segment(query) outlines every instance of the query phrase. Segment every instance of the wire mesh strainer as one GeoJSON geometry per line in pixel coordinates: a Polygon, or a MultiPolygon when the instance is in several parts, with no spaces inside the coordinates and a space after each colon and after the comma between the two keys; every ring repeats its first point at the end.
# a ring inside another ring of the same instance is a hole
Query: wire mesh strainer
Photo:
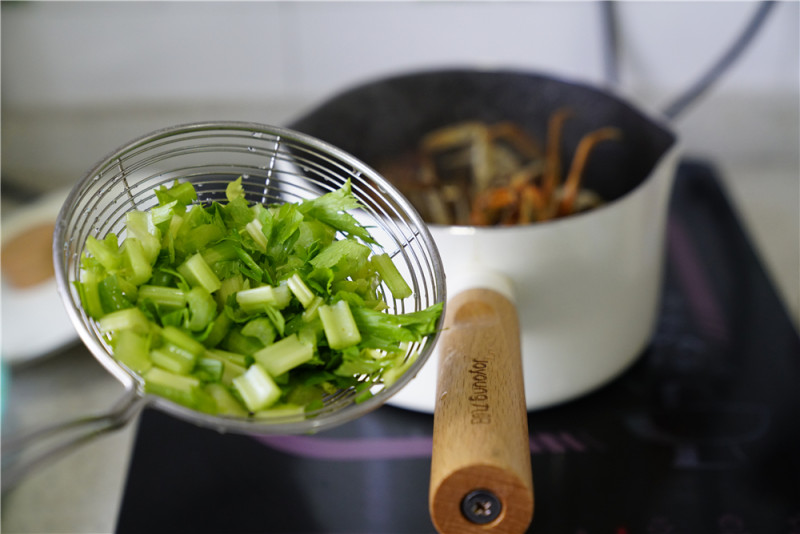
{"type": "Polygon", "coordinates": [[[378,407],[410,380],[429,357],[434,340],[430,338],[407,346],[406,357],[418,356],[401,378],[386,387],[377,382],[371,387],[375,396],[356,404],[354,389],[342,390],[325,398],[323,407],[298,419],[297,415],[260,420],[214,416],[191,410],[161,397],[144,395],[140,378],[111,356],[110,346],[94,322],[82,308],[74,282],[80,279],[81,257],[88,236],[101,238],[112,232],[125,238],[125,214],[132,209],[146,210],[158,204],[154,189],[178,181],[190,181],[196,188],[199,203],[224,202],[227,183],[240,177],[248,202],[269,204],[301,201],[338,189],[349,180],[354,194],[364,208],[352,214],[370,230],[378,245],[369,245],[375,253],[388,253],[413,290],[411,298],[394,299],[384,290],[387,313],[403,313],[421,310],[445,299],[444,276],[437,249],[424,223],[408,202],[375,171],[338,148],[295,131],[253,123],[233,122],[209,122],[178,126],[153,132],[115,151],[97,164],[71,192],[60,212],[54,233],[54,259],[59,290],[68,312],[83,341],[100,363],[126,386],[133,403],[146,402],[183,419],[220,430],[262,434],[313,432],[349,421],[378,407]]]}

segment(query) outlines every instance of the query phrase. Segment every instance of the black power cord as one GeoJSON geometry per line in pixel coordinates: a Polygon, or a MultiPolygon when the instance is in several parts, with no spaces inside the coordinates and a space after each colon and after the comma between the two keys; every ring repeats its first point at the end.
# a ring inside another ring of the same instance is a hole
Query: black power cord
{"type": "MultiPolygon", "coordinates": [[[[698,100],[700,96],[707,92],[740,57],[749,46],[762,27],[768,15],[777,3],[773,0],[760,1],[755,12],[741,33],[732,44],[710,69],[685,91],[664,108],[662,112],[668,119],[675,119],[698,100]]],[[[619,83],[619,47],[618,30],[619,26],[615,0],[606,0],[601,3],[601,18],[603,26],[604,42],[603,46],[606,78],[610,84],[615,85],[619,83]]]]}

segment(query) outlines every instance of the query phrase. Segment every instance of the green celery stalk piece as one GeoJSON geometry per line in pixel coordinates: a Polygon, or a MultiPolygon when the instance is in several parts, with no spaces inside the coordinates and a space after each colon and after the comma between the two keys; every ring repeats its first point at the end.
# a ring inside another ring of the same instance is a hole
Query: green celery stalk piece
{"type": "Polygon", "coordinates": [[[206,350],[205,346],[190,335],[179,328],[171,325],[161,329],[161,337],[164,343],[174,345],[182,349],[191,354],[196,358],[202,356],[206,350]]]}
{"type": "Polygon", "coordinates": [[[134,210],[126,213],[126,228],[127,232],[138,240],[141,244],[147,260],[151,264],[156,260],[161,248],[161,232],[152,221],[152,217],[149,212],[134,210]]]}
{"type": "Polygon", "coordinates": [[[217,304],[215,300],[207,290],[203,286],[198,286],[192,288],[186,295],[186,300],[189,311],[188,329],[194,332],[198,332],[206,329],[214,321],[217,311],[217,304]]]}
{"type": "Polygon", "coordinates": [[[230,329],[228,333],[219,346],[226,351],[248,355],[251,355],[262,348],[264,347],[257,339],[243,335],[240,328],[235,327],[230,329]]]}
{"type": "Polygon", "coordinates": [[[128,279],[135,285],[140,286],[149,280],[152,275],[152,265],[140,241],[133,237],[128,237],[123,244],[123,261],[128,279]]]}
{"type": "Polygon", "coordinates": [[[264,285],[257,287],[238,291],[235,295],[236,301],[243,310],[250,312],[263,310],[265,306],[271,306],[278,309],[284,308],[291,302],[291,296],[289,288],[283,285],[277,286],[264,285]]]}
{"type": "Polygon", "coordinates": [[[97,320],[104,316],[106,312],[103,307],[99,289],[99,282],[95,279],[87,279],[75,283],[78,290],[81,303],[87,314],[94,319],[97,320]]]}
{"type": "Polygon", "coordinates": [[[196,356],[183,348],[170,344],[166,344],[159,347],[152,349],[150,353],[150,358],[154,365],[171,372],[180,375],[188,375],[193,371],[197,360],[196,356]]]}
{"type": "Polygon", "coordinates": [[[399,271],[389,255],[384,253],[372,257],[370,261],[383,280],[395,299],[403,299],[411,296],[413,292],[399,271]]]}
{"type": "Polygon", "coordinates": [[[274,406],[264,410],[257,411],[252,415],[256,419],[264,420],[275,419],[280,419],[284,422],[291,422],[302,421],[305,417],[305,407],[301,405],[291,404],[286,403],[274,406]]]}
{"type": "Polygon", "coordinates": [[[247,417],[247,411],[236,399],[230,392],[225,385],[217,383],[211,383],[204,386],[205,391],[213,398],[216,403],[217,410],[217,414],[225,416],[243,417],[247,417]]]}
{"type": "Polygon", "coordinates": [[[201,357],[196,362],[193,374],[203,382],[210,383],[220,382],[224,373],[224,362],[218,359],[207,357],[201,357]]]}
{"type": "Polygon", "coordinates": [[[346,301],[341,300],[332,305],[323,305],[319,307],[318,311],[329,346],[334,349],[344,349],[358,344],[361,340],[361,335],[353,317],[350,307],[346,301]]]}
{"type": "Polygon", "coordinates": [[[142,311],[137,308],[127,308],[109,313],[100,318],[98,322],[99,329],[103,332],[117,332],[123,330],[131,330],[140,334],[148,334],[151,330],[151,323],[142,311]]]}
{"type": "Polygon", "coordinates": [[[245,354],[217,349],[208,349],[206,352],[206,356],[214,357],[226,361],[230,362],[243,369],[244,370],[254,362],[253,357],[245,354]]]}
{"type": "Polygon", "coordinates": [[[112,233],[106,236],[103,240],[99,240],[92,236],[88,236],[85,245],[87,250],[102,266],[106,271],[114,271],[120,267],[122,260],[118,244],[116,235],[112,233]]]}
{"type": "Polygon", "coordinates": [[[183,223],[183,217],[175,213],[170,220],[166,230],[162,238],[162,249],[167,251],[168,256],[170,263],[175,263],[176,253],[175,243],[179,230],[183,223]]]}
{"type": "Polygon", "coordinates": [[[145,301],[149,301],[159,306],[174,308],[180,308],[186,306],[186,292],[178,288],[167,287],[163,286],[149,285],[146,284],[139,287],[138,294],[138,299],[145,301]]]}
{"type": "Polygon", "coordinates": [[[206,263],[212,266],[217,263],[226,261],[230,261],[238,259],[234,244],[230,240],[224,239],[202,250],[201,253],[206,263]]]}
{"type": "Polygon", "coordinates": [[[255,338],[259,340],[264,347],[273,343],[277,335],[277,332],[271,320],[265,317],[256,317],[242,326],[241,333],[246,336],[255,338]]]}
{"type": "Polygon", "coordinates": [[[201,384],[200,380],[195,377],[175,374],[155,366],[143,374],[144,384],[144,392],[164,397],[175,402],[191,408],[197,408],[200,400],[199,391],[201,384]]]}
{"type": "Polygon", "coordinates": [[[195,253],[176,269],[187,280],[192,287],[201,286],[211,294],[221,288],[221,282],[205,261],[200,253],[195,253]]]}
{"type": "Polygon", "coordinates": [[[304,308],[308,308],[315,299],[315,295],[298,274],[295,273],[287,279],[287,286],[304,308]]]}
{"type": "Polygon", "coordinates": [[[254,219],[245,225],[245,229],[250,237],[252,238],[259,251],[266,252],[268,243],[267,238],[264,233],[261,222],[257,219],[254,219]]]}
{"type": "MultiPolygon", "coordinates": [[[[222,373],[218,381],[227,386],[231,386],[233,379],[245,373],[248,367],[244,364],[240,365],[233,360],[220,354],[222,351],[214,350],[216,351],[208,351],[206,354],[205,359],[214,359],[218,361],[222,364],[222,373]]],[[[244,354],[240,356],[244,358],[244,354]]]]}
{"type": "Polygon", "coordinates": [[[260,350],[253,354],[254,359],[272,376],[276,377],[298,366],[311,360],[314,354],[314,346],[309,343],[300,340],[297,334],[292,334],[260,350]]]}
{"type": "Polygon", "coordinates": [[[266,409],[278,401],[281,395],[281,390],[266,370],[258,363],[253,363],[243,375],[233,379],[233,386],[243,400],[246,406],[250,412],[255,412],[266,409]]]}
{"type": "Polygon", "coordinates": [[[221,308],[226,305],[230,296],[234,295],[239,291],[245,288],[244,279],[240,273],[237,273],[229,277],[221,280],[220,288],[215,295],[218,304],[221,308]]]}
{"type": "Polygon", "coordinates": [[[230,330],[233,323],[232,319],[227,315],[229,314],[223,312],[218,314],[213,323],[206,337],[202,342],[206,347],[211,348],[215,347],[221,343],[230,330]]]}
{"type": "MultiPolygon", "coordinates": [[[[114,273],[105,277],[99,284],[98,290],[103,310],[109,312],[132,307],[136,299],[136,295],[127,294],[123,288],[123,284],[119,283],[123,280],[114,273]]],[[[135,286],[131,286],[135,290],[135,286]]]]}
{"type": "Polygon", "coordinates": [[[322,298],[316,295],[308,306],[304,311],[302,315],[302,320],[308,323],[312,322],[318,318],[319,314],[318,312],[319,308],[324,302],[322,298]]]}
{"type": "Polygon", "coordinates": [[[153,366],[149,356],[150,336],[140,334],[133,330],[119,330],[112,338],[112,344],[115,358],[130,369],[139,374],[143,374],[153,366]]]}

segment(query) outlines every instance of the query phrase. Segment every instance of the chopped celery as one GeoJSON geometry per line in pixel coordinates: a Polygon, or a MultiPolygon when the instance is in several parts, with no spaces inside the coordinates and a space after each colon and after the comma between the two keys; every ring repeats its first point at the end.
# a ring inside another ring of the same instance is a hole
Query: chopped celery
{"type": "Polygon", "coordinates": [[[152,266],[140,241],[135,238],[126,238],[123,245],[123,264],[128,274],[129,280],[138,286],[143,284],[149,280],[152,275],[152,266]]]}
{"type": "Polygon", "coordinates": [[[162,340],[166,343],[174,345],[186,351],[196,357],[198,357],[205,353],[205,346],[196,340],[189,334],[174,326],[165,326],[161,331],[162,340]]]}
{"type": "Polygon", "coordinates": [[[442,304],[412,314],[386,315],[383,286],[396,298],[404,298],[410,290],[389,257],[368,247],[375,241],[348,211],[359,206],[348,186],[309,201],[283,205],[249,204],[241,178],[226,187],[227,204],[199,201],[191,182],[156,189],[158,204],[149,210],[128,212],[121,242],[115,234],[87,239],[76,286],[84,309],[109,341],[115,358],[144,380],[145,391],[200,411],[234,417],[301,419],[323,404],[323,397],[342,388],[355,388],[359,402],[371,394],[372,381],[362,381],[365,373],[391,383],[411,364],[404,357],[408,342],[420,341],[435,331],[442,304]]]}
{"type": "Polygon", "coordinates": [[[76,283],[82,305],[87,314],[94,319],[100,319],[105,315],[106,311],[104,310],[100,293],[99,284],[104,279],[91,270],[82,270],[82,280],[76,283]]]}
{"type": "Polygon", "coordinates": [[[199,403],[198,391],[201,384],[198,378],[176,374],[156,367],[153,367],[143,374],[145,392],[158,395],[169,399],[173,401],[193,408],[197,408],[199,403]]]}
{"type": "Polygon", "coordinates": [[[233,322],[231,318],[225,313],[220,313],[213,321],[209,329],[207,329],[205,338],[202,341],[205,346],[212,348],[217,346],[226,337],[230,330],[233,322]]]}
{"type": "Polygon", "coordinates": [[[149,353],[150,337],[139,333],[131,329],[126,329],[117,332],[114,336],[112,341],[112,345],[114,349],[114,356],[131,370],[137,373],[143,373],[150,369],[153,364],[149,357],[149,353]]]}
{"type": "Polygon", "coordinates": [[[178,272],[186,278],[190,285],[195,286],[200,286],[210,293],[213,293],[221,287],[221,283],[219,279],[205,261],[200,253],[196,253],[177,268],[178,272]]]}
{"type": "Polygon", "coordinates": [[[254,288],[241,290],[236,293],[236,300],[242,309],[246,311],[255,311],[263,309],[266,306],[271,306],[280,309],[285,308],[289,303],[291,299],[289,288],[286,286],[276,286],[264,285],[254,288]]]}
{"type": "Polygon", "coordinates": [[[220,288],[216,293],[217,302],[220,306],[224,306],[228,302],[228,298],[244,288],[244,279],[240,273],[236,273],[228,278],[222,279],[220,288]]]}
{"type": "Polygon", "coordinates": [[[184,375],[191,373],[195,366],[196,362],[196,356],[190,352],[178,346],[170,344],[166,344],[160,347],[152,349],[150,353],[150,358],[153,364],[163,369],[177,374],[184,375]]]}
{"type": "Polygon", "coordinates": [[[250,337],[243,334],[242,335],[241,328],[231,328],[220,344],[221,347],[227,351],[240,354],[251,355],[262,348],[263,348],[263,344],[256,338],[250,337]]]}
{"type": "Polygon", "coordinates": [[[197,199],[196,191],[191,182],[179,182],[176,180],[171,187],[162,186],[155,191],[157,197],[161,205],[165,205],[175,201],[183,206],[187,206],[197,199]]]}
{"type": "Polygon", "coordinates": [[[185,306],[186,302],[186,292],[178,288],[150,285],[141,285],[138,291],[138,298],[143,301],[147,300],[157,305],[166,307],[177,308],[185,306]]]}
{"type": "Polygon", "coordinates": [[[259,363],[255,363],[250,366],[246,372],[233,380],[233,386],[240,395],[248,409],[252,412],[256,412],[267,408],[276,402],[281,397],[281,391],[273,379],[259,363]]]}
{"type": "MultiPolygon", "coordinates": [[[[244,359],[241,363],[237,363],[237,361],[222,354],[224,351],[213,350],[206,353],[205,359],[213,359],[219,361],[222,365],[222,373],[217,381],[228,386],[232,385],[233,379],[245,372],[250,362],[244,359]]],[[[244,355],[235,355],[244,357],[244,355]]]]}
{"type": "Polygon", "coordinates": [[[92,236],[87,236],[86,247],[87,249],[107,271],[113,271],[120,267],[121,262],[121,258],[117,241],[116,235],[112,233],[107,236],[103,241],[99,240],[92,236]]]}
{"type": "Polygon", "coordinates": [[[384,253],[384,254],[375,255],[371,258],[371,262],[386,284],[395,299],[400,299],[406,298],[412,295],[412,290],[400,273],[389,255],[384,253]]]}
{"type": "Polygon", "coordinates": [[[314,294],[308,287],[302,279],[296,272],[287,280],[287,286],[305,309],[311,305],[315,298],[314,294]]]}
{"type": "Polygon", "coordinates": [[[161,247],[160,243],[161,237],[159,229],[153,223],[150,213],[135,210],[126,213],[126,228],[141,244],[148,262],[152,264],[158,256],[161,247]]]}
{"type": "Polygon", "coordinates": [[[332,305],[324,305],[320,306],[318,311],[325,333],[329,346],[334,349],[343,349],[358,344],[361,340],[361,336],[348,304],[345,300],[341,300],[332,305]]]}
{"type": "Polygon", "coordinates": [[[245,228],[248,234],[253,240],[261,252],[266,252],[267,248],[267,239],[262,229],[262,223],[257,219],[255,219],[245,225],[245,228]]]}
{"type": "Polygon", "coordinates": [[[215,300],[207,290],[201,286],[193,287],[193,288],[186,293],[186,300],[189,312],[189,319],[187,325],[188,329],[194,332],[205,330],[215,319],[217,312],[217,304],[215,300]]]}
{"type": "Polygon", "coordinates": [[[278,376],[310,360],[313,356],[314,350],[313,345],[300,340],[296,334],[292,334],[275,343],[264,348],[253,354],[254,359],[263,366],[265,370],[269,372],[271,376],[278,376]]]}
{"type": "Polygon", "coordinates": [[[322,298],[318,296],[315,296],[306,308],[302,316],[303,321],[308,322],[312,321],[318,317],[318,311],[323,302],[322,298]]]}
{"type": "Polygon", "coordinates": [[[305,418],[305,410],[304,406],[292,404],[282,404],[271,407],[267,409],[258,411],[253,414],[256,419],[275,419],[279,418],[284,421],[299,421],[305,418]]]}
{"type": "Polygon", "coordinates": [[[265,346],[272,344],[277,336],[277,332],[271,320],[265,317],[258,317],[251,320],[241,328],[241,333],[246,336],[256,338],[265,346]]]}
{"type": "Polygon", "coordinates": [[[99,284],[98,288],[100,301],[101,301],[103,310],[114,311],[131,307],[136,300],[138,292],[135,285],[130,284],[125,280],[114,273],[104,278],[99,284]]]}
{"type": "Polygon", "coordinates": [[[143,312],[137,308],[128,308],[109,313],[103,316],[98,322],[98,326],[102,332],[113,332],[123,330],[132,330],[141,334],[147,334],[151,329],[151,324],[143,312]]]}
{"type": "Polygon", "coordinates": [[[169,228],[169,224],[174,214],[174,210],[178,204],[176,200],[165,204],[153,207],[149,211],[150,218],[149,222],[153,224],[156,228],[163,229],[169,228]]]}
{"type": "Polygon", "coordinates": [[[209,357],[204,357],[197,360],[193,373],[195,376],[205,382],[214,383],[220,383],[224,374],[224,361],[209,357]]]}
{"type": "Polygon", "coordinates": [[[205,386],[205,390],[209,393],[216,403],[217,409],[217,413],[221,415],[243,417],[247,416],[247,412],[243,406],[239,403],[226,387],[221,384],[215,383],[210,383],[205,386]]]}
{"type": "Polygon", "coordinates": [[[206,356],[214,357],[221,360],[226,361],[241,367],[244,368],[248,367],[254,361],[252,357],[244,354],[216,349],[211,349],[206,351],[206,356]]]}
{"type": "Polygon", "coordinates": [[[352,239],[347,239],[332,242],[310,261],[311,265],[318,268],[324,267],[331,268],[338,268],[342,273],[358,269],[368,257],[370,253],[370,249],[366,246],[352,239]]]}

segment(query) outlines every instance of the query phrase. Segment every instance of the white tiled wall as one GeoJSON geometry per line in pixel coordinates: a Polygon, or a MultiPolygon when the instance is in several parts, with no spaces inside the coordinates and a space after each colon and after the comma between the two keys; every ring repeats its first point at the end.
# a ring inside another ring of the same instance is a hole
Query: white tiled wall
{"type": "MultiPolygon", "coordinates": [[[[358,79],[406,69],[456,64],[486,67],[511,66],[543,70],[602,82],[600,6],[597,2],[408,2],[220,2],[70,2],[2,4],[3,105],[116,103],[120,101],[256,98],[280,97],[290,93],[317,98],[358,79]]],[[[675,93],[696,78],[724,50],[754,10],[754,2],[624,2],[619,4],[625,83],[661,94],[675,93]]],[[[796,90],[798,78],[797,51],[798,3],[790,2],[776,7],[763,34],[724,83],[729,90],[765,92],[796,90]]]]}
{"type": "MultiPolygon", "coordinates": [[[[100,156],[136,135],[173,123],[212,118],[232,118],[281,123],[346,86],[398,71],[458,65],[485,68],[511,67],[541,71],[603,84],[601,5],[596,2],[405,2],[2,2],[2,54],[3,172],[5,180],[25,180],[37,188],[72,180],[100,156]]],[[[798,38],[799,3],[788,2],[777,5],[754,44],[711,94],[675,124],[690,148],[715,155],[738,154],[747,149],[759,158],[796,157],[799,65],[798,38]]],[[[689,85],[723,52],[754,12],[755,2],[619,2],[622,92],[657,110],[689,85]]]]}

